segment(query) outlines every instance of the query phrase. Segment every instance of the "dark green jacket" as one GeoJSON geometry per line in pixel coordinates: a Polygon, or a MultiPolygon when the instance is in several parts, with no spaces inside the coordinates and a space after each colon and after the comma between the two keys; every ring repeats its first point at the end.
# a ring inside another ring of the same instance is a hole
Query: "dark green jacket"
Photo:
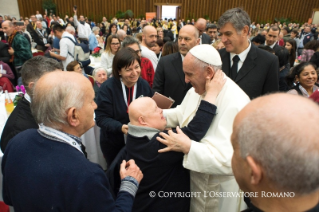
{"type": "Polygon", "coordinates": [[[14,38],[12,43],[12,47],[14,50],[14,59],[13,63],[15,67],[23,65],[25,61],[29,60],[33,56],[31,51],[31,47],[29,42],[22,34],[18,33],[17,33],[14,38]]]}

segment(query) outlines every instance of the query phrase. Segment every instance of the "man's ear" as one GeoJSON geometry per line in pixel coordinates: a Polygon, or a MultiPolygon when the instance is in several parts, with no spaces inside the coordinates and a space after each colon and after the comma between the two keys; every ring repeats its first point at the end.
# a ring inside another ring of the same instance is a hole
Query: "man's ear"
{"type": "Polygon", "coordinates": [[[196,42],[196,45],[199,45],[200,43],[200,38],[198,38],[196,42]]]}
{"type": "Polygon", "coordinates": [[[67,117],[68,123],[70,126],[77,127],[80,123],[80,122],[79,118],[78,113],[75,107],[71,107],[67,112],[67,117]]]}
{"type": "Polygon", "coordinates": [[[257,185],[261,183],[263,177],[263,173],[262,168],[251,156],[247,156],[246,159],[246,160],[251,171],[250,183],[253,185],[257,185]]]}
{"type": "Polygon", "coordinates": [[[32,90],[33,86],[34,88],[35,83],[34,82],[30,82],[28,85],[29,90],[32,90]]]}
{"type": "Polygon", "coordinates": [[[139,124],[144,125],[146,125],[146,123],[143,116],[139,116],[138,119],[139,124]]]}
{"type": "Polygon", "coordinates": [[[216,71],[218,70],[214,70],[213,67],[209,66],[208,66],[206,70],[207,76],[208,79],[208,76],[211,80],[214,76],[215,72],[216,71]]]}
{"type": "Polygon", "coordinates": [[[249,31],[250,27],[246,25],[245,25],[243,29],[242,28],[242,33],[243,37],[244,35],[248,36],[249,35],[249,31]]]}

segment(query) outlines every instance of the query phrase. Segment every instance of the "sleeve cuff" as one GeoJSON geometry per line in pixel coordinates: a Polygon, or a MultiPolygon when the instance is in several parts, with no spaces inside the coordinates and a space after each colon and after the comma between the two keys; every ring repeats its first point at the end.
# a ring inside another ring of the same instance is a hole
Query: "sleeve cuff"
{"type": "Polygon", "coordinates": [[[128,176],[126,177],[125,178],[121,180],[121,185],[119,191],[120,192],[122,191],[127,192],[133,196],[134,198],[138,189],[138,181],[134,178],[130,176],[128,176]]]}
{"type": "Polygon", "coordinates": [[[217,107],[215,105],[208,102],[204,100],[201,100],[198,110],[202,110],[206,112],[211,113],[215,115],[216,115],[216,113],[217,107]]]}

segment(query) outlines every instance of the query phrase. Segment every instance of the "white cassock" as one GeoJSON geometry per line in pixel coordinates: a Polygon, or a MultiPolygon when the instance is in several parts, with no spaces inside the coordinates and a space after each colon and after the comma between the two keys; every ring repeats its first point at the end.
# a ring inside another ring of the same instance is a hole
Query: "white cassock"
{"type": "MultiPolygon", "coordinates": [[[[244,106],[250,102],[249,98],[241,88],[229,78],[225,76],[227,80],[216,100],[217,114],[214,118],[211,125],[203,139],[200,142],[192,141],[189,153],[184,155],[183,166],[190,170],[191,182],[191,192],[201,192],[200,197],[192,197],[191,202],[191,211],[196,212],[202,212],[206,211],[213,212],[237,212],[245,209],[246,207],[242,197],[216,197],[215,192],[239,192],[241,191],[233,175],[231,164],[231,159],[233,154],[233,150],[230,139],[232,132],[232,128],[234,119],[237,114],[244,106]]],[[[167,119],[167,127],[186,126],[193,118],[203,97],[196,93],[192,87],[186,95],[181,104],[175,108],[164,110],[164,115],[167,119]]]]}

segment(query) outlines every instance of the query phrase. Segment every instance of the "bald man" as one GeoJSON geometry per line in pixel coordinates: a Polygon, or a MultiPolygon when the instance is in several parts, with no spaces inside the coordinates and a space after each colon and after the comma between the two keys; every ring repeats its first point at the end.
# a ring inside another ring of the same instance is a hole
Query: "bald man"
{"type": "MultiPolygon", "coordinates": [[[[157,152],[166,146],[156,140],[160,132],[165,130],[166,124],[166,120],[163,116],[163,110],[157,107],[156,102],[147,96],[136,100],[131,103],[129,107],[129,116],[130,120],[126,148],[127,154],[126,159],[133,159],[140,168],[145,176],[142,183],[141,183],[134,202],[133,208],[133,212],[156,211],[160,212],[165,211],[189,211],[190,205],[190,195],[186,194],[190,192],[190,181],[189,172],[182,167],[183,154],[176,152],[163,153],[163,155],[157,152]],[[164,193],[169,192],[180,192],[180,196],[171,195],[170,197],[163,198],[164,193]],[[150,195],[151,191],[155,192],[155,196],[150,195]]],[[[183,131],[186,134],[184,139],[190,143],[190,139],[200,140],[206,133],[215,115],[216,111],[215,100],[222,87],[225,82],[224,75],[220,70],[214,79],[206,78],[206,84],[207,94],[204,99],[200,102],[199,109],[194,118],[187,126],[181,129],[177,128],[177,132],[183,131]]]]}
{"type": "Polygon", "coordinates": [[[287,94],[274,94],[255,99],[250,103],[236,116],[233,127],[233,133],[231,137],[234,152],[232,160],[232,168],[236,179],[241,189],[245,192],[252,192],[248,195],[251,201],[250,208],[246,212],[271,211],[284,212],[319,211],[318,201],[319,197],[319,141],[318,137],[319,127],[318,123],[319,117],[318,105],[310,100],[300,96],[287,94]]]}
{"type": "Polygon", "coordinates": [[[174,53],[161,58],[155,73],[153,84],[153,90],[175,100],[175,103],[171,106],[173,108],[180,104],[187,92],[191,87],[190,83],[185,82],[185,75],[183,71],[183,62],[184,58],[190,49],[199,44],[199,32],[194,26],[190,25],[186,25],[180,29],[179,34],[178,40],[179,52],[174,53]]]}
{"type": "Polygon", "coordinates": [[[102,168],[98,165],[88,161],[81,150],[81,135],[95,125],[93,117],[97,106],[94,101],[94,92],[91,84],[86,77],[74,72],[53,71],[44,75],[35,83],[31,104],[31,110],[36,121],[40,125],[38,129],[30,129],[16,135],[10,142],[7,147],[2,161],[3,181],[3,198],[5,203],[14,207],[15,211],[21,210],[28,211],[67,211],[71,212],[84,211],[131,211],[135,194],[143,175],[133,160],[127,162],[123,160],[120,167],[121,185],[115,201],[109,190],[109,182],[102,168]]]}
{"type": "Polygon", "coordinates": [[[205,33],[207,24],[207,21],[205,19],[201,18],[199,18],[196,22],[194,26],[196,27],[199,32],[200,40],[200,45],[203,44],[211,44],[212,42],[210,36],[205,33]]]}
{"type": "Polygon", "coordinates": [[[154,70],[156,70],[158,62],[157,57],[154,51],[153,51],[150,49],[156,45],[157,37],[157,31],[153,26],[149,25],[143,28],[142,36],[142,40],[141,47],[142,53],[141,51],[142,57],[148,58],[152,63],[154,70]]]}

